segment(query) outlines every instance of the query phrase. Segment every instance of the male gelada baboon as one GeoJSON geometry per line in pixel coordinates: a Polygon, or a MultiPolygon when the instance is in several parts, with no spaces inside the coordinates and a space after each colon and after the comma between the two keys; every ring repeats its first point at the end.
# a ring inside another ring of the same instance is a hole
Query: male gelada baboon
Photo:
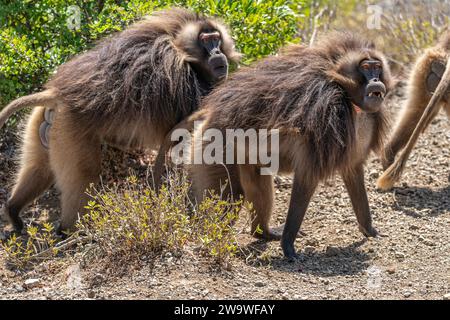
{"type": "Polygon", "coordinates": [[[438,45],[426,51],[418,60],[410,76],[408,92],[408,99],[399,115],[396,127],[384,151],[383,166],[385,170],[389,168],[378,181],[378,187],[385,190],[392,188],[395,182],[399,179],[405,165],[408,157],[417,140],[418,136],[425,130],[441,109],[445,110],[450,119],[450,90],[446,84],[442,80],[443,90],[439,95],[437,88],[440,83],[445,71],[450,52],[450,30],[442,38],[438,45]],[[408,145],[394,166],[393,164],[396,156],[399,151],[404,148],[408,142],[408,145]]]}
{"type": "Polygon", "coordinates": [[[62,212],[60,230],[72,229],[78,213],[82,211],[87,199],[84,193],[89,184],[98,180],[101,163],[101,144],[105,142],[124,148],[156,148],[171,128],[198,108],[201,98],[211,90],[213,86],[227,77],[229,61],[238,61],[239,55],[234,48],[234,44],[225,27],[217,20],[204,17],[183,9],[159,11],[152,16],[105,40],[92,49],[74,58],[60,67],[45,87],[45,91],[16,100],[6,107],[0,114],[0,127],[14,111],[27,106],[38,106],[29,118],[25,133],[19,173],[11,196],[6,203],[6,213],[16,230],[22,230],[23,224],[18,215],[25,206],[55,183],[61,192],[62,212]]]}
{"type": "MultiPolygon", "coordinates": [[[[384,98],[391,87],[391,77],[389,68],[383,55],[375,49],[373,44],[352,34],[342,33],[333,33],[312,47],[294,45],[287,48],[278,56],[266,58],[252,67],[242,69],[236,73],[225,83],[217,88],[203,101],[202,112],[207,111],[204,122],[194,133],[194,140],[203,134],[206,129],[214,128],[224,132],[228,129],[279,129],[279,147],[280,173],[294,173],[294,180],[287,220],[281,237],[284,254],[288,257],[295,257],[294,242],[311,198],[319,182],[337,173],[341,174],[349,193],[360,229],[365,236],[376,236],[377,232],[373,226],[364,181],[363,165],[371,150],[379,150],[386,128],[385,110],[383,106],[384,98]]],[[[194,191],[197,197],[203,197],[205,190],[224,191],[219,189],[220,184],[229,179],[228,195],[237,198],[242,194],[247,202],[253,203],[254,215],[251,232],[257,236],[258,225],[262,232],[261,236],[267,239],[280,239],[280,234],[268,228],[273,204],[273,176],[260,175],[260,164],[246,164],[222,165],[191,165],[194,191]]]]}

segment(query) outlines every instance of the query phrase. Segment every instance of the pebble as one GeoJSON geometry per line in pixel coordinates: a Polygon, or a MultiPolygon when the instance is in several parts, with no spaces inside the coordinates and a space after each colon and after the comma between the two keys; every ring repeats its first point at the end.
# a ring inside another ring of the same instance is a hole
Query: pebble
{"type": "Polygon", "coordinates": [[[396,272],[396,268],[395,266],[391,266],[386,269],[386,270],[388,274],[394,274],[396,272]]]}
{"type": "Polygon", "coordinates": [[[304,253],[307,255],[312,254],[315,252],[315,248],[311,246],[306,246],[304,249],[304,253]]]}
{"type": "Polygon", "coordinates": [[[446,294],[445,294],[443,298],[445,300],[450,300],[450,293],[446,294]]]}
{"type": "Polygon", "coordinates": [[[437,244],[433,241],[428,239],[424,239],[423,241],[423,245],[424,243],[427,247],[428,246],[432,247],[436,245],[437,244]]]}
{"type": "Polygon", "coordinates": [[[402,252],[397,252],[396,251],[395,256],[398,260],[404,260],[405,258],[405,254],[401,253],[402,252]]]}
{"type": "Polygon", "coordinates": [[[15,289],[17,292],[21,292],[25,291],[24,287],[20,285],[16,285],[15,288],[15,289]]]}
{"type": "Polygon", "coordinates": [[[407,298],[411,297],[413,293],[412,291],[405,291],[403,294],[404,297],[407,298]]]}
{"type": "Polygon", "coordinates": [[[305,243],[306,246],[317,247],[319,245],[319,241],[318,240],[313,238],[314,239],[307,239],[305,243]]]}
{"type": "Polygon", "coordinates": [[[24,285],[24,287],[29,289],[37,287],[40,283],[40,279],[34,278],[29,279],[25,280],[24,285]]]}
{"type": "Polygon", "coordinates": [[[255,285],[257,287],[263,287],[267,285],[263,282],[256,282],[255,285]]]}
{"type": "Polygon", "coordinates": [[[340,252],[339,248],[331,246],[328,246],[326,249],[326,255],[329,256],[337,256],[340,252]]]}

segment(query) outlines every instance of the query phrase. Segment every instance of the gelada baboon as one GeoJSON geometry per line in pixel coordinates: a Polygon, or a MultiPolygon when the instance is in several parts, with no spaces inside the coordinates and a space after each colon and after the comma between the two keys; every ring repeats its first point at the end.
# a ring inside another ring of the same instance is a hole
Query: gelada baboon
{"type": "MultiPolygon", "coordinates": [[[[225,135],[226,129],[279,129],[279,151],[272,148],[271,152],[278,153],[280,173],[294,173],[294,180],[287,220],[281,237],[284,254],[288,257],[295,257],[294,242],[311,198],[319,182],[340,172],[350,195],[360,229],[365,236],[377,236],[377,231],[373,228],[365,185],[363,165],[371,150],[379,150],[386,131],[386,115],[383,104],[385,96],[391,88],[390,70],[382,53],[378,52],[373,44],[352,34],[342,33],[333,33],[312,47],[294,45],[287,48],[278,56],[266,58],[252,67],[242,69],[206,97],[202,105],[202,112],[207,111],[206,120],[194,133],[194,140],[201,137],[206,130],[212,128],[220,130],[225,135]]],[[[261,164],[249,164],[247,153],[245,164],[235,164],[191,165],[191,171],[194,190],[197,200],[210,190],[220,193],[219,185],[229,179],[228,193],[222,195],[237,198],[242,194],[247,202],[253,203],[254,215],[252,234],[271,240],[281,238],[276,230],[268,228],[273,204],[273,176],[260,174],[261,164]]]]}
{"type": "Polygon", "coordinates": [[[24,226],[18,215],[25,206],[55,183],[61,192],[62,211],[60,230],[72,229],[78,213],[82,212],[86,199],[85,191],[89,184],[98,180],[101,163],[101,144],[105,142],[124,148],[156,148],[170,129],[197,109],[201,98],[211,90],[213,86],[227,77],[229,61],[238,61],[239,55],[234,48],[234,44],[224,25],[214,19],[207,18],[182,9],[157,12],[152,16],[105,40],[92,49],[74,58],[60,67],[45,87],[45,91],[18,99],[6,107],[0,114],[0,127],[14,111],[24,107],[39,106],[32,114],[26,127],[19,172],[12,194],[5,207],[6,214],[18,232],[24,226]]]}
{"type": "Polygon", "coordinates": [[[446,84],[441,79],[444,75],[450,52],[450,32],[446,33],[437,46],[426,51],[418,60],[410,76],[408,92],[408,99],[399,115],[396,127],[383,153],[383,168],[387,171],[380,178],[377,183],[378,187],[384,190],[392,188],[394,184],[400,177],[409,155],[419,136],[428,126],[437,115],[441,108],[445,110],[450,119],[450,90],[446,84]],[[408,144],[397,161],[393,164],[396,156],[400,150],[408,144]],[[442,82],[442,90],[439,94],[437,87],[442,82]]]}

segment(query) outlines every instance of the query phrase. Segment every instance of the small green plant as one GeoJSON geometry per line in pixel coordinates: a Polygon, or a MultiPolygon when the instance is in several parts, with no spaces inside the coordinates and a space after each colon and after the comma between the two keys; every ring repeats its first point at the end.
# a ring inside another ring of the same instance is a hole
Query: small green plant
{"type": "Polygon", "coordinates": [[[45,256],[50,257],[56,256],[58,252],[58,248],[56,246],[58,239],[55,235],[53,225],[49,223],[44,223],[41,228],[34,226],[27,227],[26,233],[26,237],[18,237],[14,234],[4,243],[0,245],[5,250],[7,257],[9,263],[19,268],[23,268],[40,260],[45,256]]]}
{"type": "Polygon", "coordinates": [[[87,206],[88,212],[79,222],[78,227],[80,232],[87,235],[102,251],[107,257],[122,258],[128,261],[141,256],[157,256],[168,252],[180,257],[187,246],[199,247],[202,253],[214,258],[220,264],[225,263],[237,251],[236,232],[232,227],[237,218],[240,207],[240,202],[232,203],[221,199],[216,195],[209,196],[197,206],[192,204],[189,198],[190,185],[183,173],[171,177],[157,194],[150,186],[140,184],[137,178],[132,176],[118,189],[114,187],[99,191],[93,189],[90,195],[92,199],[87,206]]]}

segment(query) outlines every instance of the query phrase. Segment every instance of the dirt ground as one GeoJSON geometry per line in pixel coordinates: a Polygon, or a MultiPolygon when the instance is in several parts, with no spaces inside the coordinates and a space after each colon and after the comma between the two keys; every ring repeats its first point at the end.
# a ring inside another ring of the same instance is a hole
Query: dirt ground
{"type": "MultiPolygon", "coordinates": [[[[450,299],[450,123],[442,113],[422,137],[411,158],[400,186],[392,192],[383,193],[376,190],[375,182],[381,171],[380,162],[372,156],[366,167],[368,192],[375,226],[383,237],[367,240],[359,232],[348,196],[340,179],[321,186],[314,197],[302,227],[305,235],[297,240],[296,246],[301,258],[294,263],[283,259],[279,243],[258,242],[248,235],[242,235],[239,240],[242,247],[248,249],[252,254],[240,254],[233,258],[231,270],[219,271],[206,262],[188,252],[179,260],[167,255],[150,264],[145,263],[123,275],[109,276],[103,271],[109,267],[95,262],[89,265],[81,264],[76,257],[42,263],[33,270],[22,273],[5,268],[4,255],[0,248],[0,299],[228,299],[450,299]]],[[[16,138],[11,133],[2,135],[0,142],[0,203],[4,204],[15,167],[12,160],[17,151],[16,138]]],[[[276,202],[272,225],[283,224],[288,207],[291,182],[290,178],[276,178],[276,202]]],[[[59,210],[56,192],[50,191],[26,211],[27,222],[39,218],[39,213],[52,216],[59,210]]],[[[389,109],[396,111],[404,98],[401,91],[389,101],[389,109]]],[[[4,222],[0,222],[0,231],[5,227],[4,222]]],[[[140,165],[135,160],[132,165],[140,165]]]]}

